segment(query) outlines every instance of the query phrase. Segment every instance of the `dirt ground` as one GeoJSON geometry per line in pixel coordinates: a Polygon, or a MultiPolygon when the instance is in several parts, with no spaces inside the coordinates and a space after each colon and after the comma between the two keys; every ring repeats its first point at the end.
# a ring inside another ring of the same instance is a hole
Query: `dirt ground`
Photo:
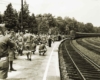
{"type": "Polygon", "coordinates": [[[48,47],[47,45],[47,51],[44,56],[42,55],[40,56],[38,51],[38,47],[39,47],[38,45],[35,53],[36,54],[32,54],[32,61],[28,61],[25,54],[26,53],[26,51],[22,52],[24,53],[24,55],[20,56],[19,57],[18,55],[16,60],[14,60],[13,64],[14,62],[13,66],[15,70],[16,69],[18,71],[14,71],[8,72],[8,78],[4,80],[60,80],[60,73],[59,68],[58,53],[58,47],[60,43],[61,42],[56,42],[54,43],[53,43],[51,47],[48,47]]]}
{"type": "MultiPolygon", "coordinates": [[[[5,80],[42,80],[43,78],[43,77],[47,63],[47,62],[49,58],[50,53],[52,49],[52,46],[51,48],[47,47],[48,50],[47,51],[45,55],[46,56],[39,56],[38,50],[38,46],[37,48],[37,52],[36,50],[35,54],[32,55],[32,61],[30,61],[26,60],[26,55],[20,56],[19,55],[15,61],[14,59],[14,65],[13,63],[14,69],[18,70],[17,71],[13,71],[8,73],[8,78],[5,80]]],[[[25,54],[25,51],[24,52],[25,54]]]]}

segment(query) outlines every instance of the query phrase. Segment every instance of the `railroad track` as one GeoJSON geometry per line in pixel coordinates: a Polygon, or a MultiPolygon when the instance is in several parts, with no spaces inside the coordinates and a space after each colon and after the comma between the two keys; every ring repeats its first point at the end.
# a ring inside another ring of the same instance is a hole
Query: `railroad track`
{"type": "Polygon", "coordinates": [[[94,45],[99,46],[100,46],[100,42],[98,41],[96,41],[90,38],[85,38],[86,41],[94,45]]]}
{"type": "Polygon", "coordinates": [[[62,44],[64,48],[64,50],[65,50],[67,54],[64,53],[63,56],[67,65],[66,67],[68,68],[66,68],[68,73],[69,79],[76,80],[100,80],[100,67],[94,63],[94,62],[89,59],[84,55],[81,55],[83,54],[74,47],[76,46],[73,46],[71,42],[69,41],[71,40],[65,40],[62,44]]]}
{"type": "Polygon", "coordinates": [[[85,43],[87,42],[82,41],[82,39],[77,39],[76,41],[77,43],[91,51],[92,51],[97,54],[100,55],[100,47],[98,47],[85,43]]]}

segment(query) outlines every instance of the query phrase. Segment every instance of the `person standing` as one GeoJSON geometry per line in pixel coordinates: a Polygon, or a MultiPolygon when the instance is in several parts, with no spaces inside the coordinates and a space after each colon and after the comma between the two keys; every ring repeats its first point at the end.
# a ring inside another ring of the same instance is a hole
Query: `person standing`
{"type": "Polygon", "coordinates": [[[35,42],[33,41],[32,45],[31,46],[31,50],[34,55],[36,50],[36,46],[37,46],[35,42]]]}
{"type": "Polygon", "coordinates": [[[14,53],[15,55],[14,50],[15,52],[15,48],[11,47],[10,46],[8,50],[9,56],[8,55],[9,59],[9,71],[16,71],[13,67],[14,53]]]}
{"type": "Polygon", "coordinates": [[[2,79],[2,80],[7,78],[8,74],[9,67],[9,63],[8,50],[9,48],[13,48],[14,47],[14,43],[12,43],[12,42],[6,34],[5,36],[5,32],[6,28],[5,30],[5,24],[0,24],[0,79],[2,79]]]}
{"type": "Polygon", "coordinates": [[[51,47],[52,40],[50,35],[49,37],[48,40],[48,46],[51,47]]]}
{"type": "MultiPolygon", "coordinates": [[[[17,38],[15,33],[13,29],[9,34],[10,35],[10,39],[13,41],[16,46],[17,47],[18,47],[17,44],[17,38]]],[[[18,50],[14,51],[14,59],[18,59],[16,57],[16,53],[17,51],[18,50]]]]}
{"type": "Polygon", "coordinates": [[[20,32],[18,38],[18,43],[17,41],[18,47],[18,55],[19,53],[22,57],[23,53],[23,47],[24,43],[23,38],[23,34],[24,33],[20,32]]]}
{"type": "Polygon", "coordinates": [[[11,31],[10,35],[9,39],[10,37],[10,41],[14,44],[14,47],[8,47],[8,51],[9,57],[8,55],[9,59],[9,69],[10,67],[9,71],[16,71],[13,67],[13,61],[16,57],[15,56],[15,52],[17,48],[17,45],[14,38],[15,38],[14,31],[11,31]]]}

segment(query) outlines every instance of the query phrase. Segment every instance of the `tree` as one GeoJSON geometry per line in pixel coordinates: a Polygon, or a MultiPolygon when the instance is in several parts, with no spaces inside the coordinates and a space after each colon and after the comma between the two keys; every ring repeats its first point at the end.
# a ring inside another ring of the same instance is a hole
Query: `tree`
{"type": "Polygon", "coordinates": [[[15,27],[17,24],[17,19],[15,11],[13,8],[11,3],[9,4],[8,4],[7,8],[4,13],[4,21],[6,25],[7,28],[10,29],[15,29],[15,27]]]}
{"type": "Polygon", "coordinates": [[[23,20],[22,25],[24,26],[21,26],[21,15],[22,11],[20,11],[19,15],[19,19],[20,29],[23,28],[23,30],[27,30],[25,29],[30,30],[29,21],[29,16],[30,18],[29,14],[28,5],[26,2],[26,0],[23,5],[23,15],[22,16],[23,20]]]}
{"type": "Polygon", "coordinates": [[[73,27],[72,25],[73,29],[73,30],[78,31],[78,23],[76,19],[74,17],[72,20],[73,27]]]}
{"type": "Polygon", "coordinates": [[[52,16],[53,15],[49,13],[47,14],[43,14],[42,18],[42,22],[43,21],[47,24],[49,28],[49,32],[47,33],[52,34],[53,30],[52,32],[53,29],[56,25],[56,19],[52,16]]]}
{"type": "Polygon", "coordinates": [[[4,15],[0,14],[0,23],[4,22],[3,21],[3,16],[4,15]]]}
{"type": "Polygon", "coordinates": [[[29,20],[30,32],[37,34],[38,32],[38,27],[34,14],[32,14],[29,18],[29,20]]]}
{"type": "Polygon", "coordinates": [[[81,22],[78,22],[78,32],[85,32],[85,28],[84,30],[85,27],[85,24],[81,22]]]}
{"type": "Polygon", "coordinates": [[[93,24],[91,23],[86,23],[85,26],[85,32],[92,33],[90,32],[94,32],[93,29],[93,24]]]}
{"type": "Polygon", "coordinates": [[[77,29],[75,28],[76,24],[76,20],[74,18],[72,19],[68,17],[65,17],[64,20],[66,25],[69,29],[69,33],[71,30],[77,29]]]}
{"type": "Polygon", "coordinates": [[[51,16],[53,15],[49,13],[47,14],[43,14],[42,20],[47,22],[49,26],[49,28],[55,27],[56,25],[56,21],[54,17],[55,16],[51,16]]]}
{"type": "Polygon", "coordinates": [[[44,21],[43,21],[39,24],[38,29],[39,33],[44,34],[48,34],[49,28],[48,24],[44,21]]]}
{"type": "Polygon", "coordinates": [[[100,27],[94,27],[93,29],[95,33],[100,33],[100,27]]]}
{"type": "Polygon", "coordinates": [[[42,20],[42,16],[43,15],[39,14],[37,16],[36,14],[36,19],[38,26],[39,24],[42,20]]]}
{"type": "Polygon", "coordinates": [[[62,16],[61,18],[60,16],[56,18],[57,26],[59,30],[59,33],[65,33],[66,31],[66,26],[65,22],[62,18],[62,16]]]}
{"type": "Polygon", "coordinates": [[[15,10],[14,9],[15,18],[16,16],[15,20],[16,22],[15,31],[18,31],[19,27],[18,15],[17,11],[15,10]]]}

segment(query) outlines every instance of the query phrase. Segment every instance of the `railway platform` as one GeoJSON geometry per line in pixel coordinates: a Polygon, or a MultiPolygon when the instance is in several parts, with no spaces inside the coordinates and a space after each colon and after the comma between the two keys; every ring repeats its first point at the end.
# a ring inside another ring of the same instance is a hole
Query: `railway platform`
{"type": "MultiPolygon", "coordinates": [[[[48,47],[47,45],[47,51],[45,55],[46,56],[39,56],[38,50],[38,46],[37,45],[37,49],[34,55],[32,55],[32,61],[27,61],[26,59],[26,55],[20,56],[17,57],[17,60],[15,60],[13,66],[14,66],[14,70],[15,69],[18,71],[13,71],[8,73],[8,78],[5,80],[60,80],[60,75],[59,64],[58,53],[58,49],[59,45],[61,42],[62,41],[57,41],[53,43],[52,42],[52,47],[48,47]]],[[[25,51],[24,52],[25,54],[25,51]]]]}
{"type": "Polygon", "coordinates": [[[50,59],[49,57],[50,63],[48,70],[47,77],[46,79],[43,80],[60,80],[60,73],[59,68],[59,64],[58,60],[59,62],[58,55],[58,49],[60,42],[56,42],[56,43],[52,51],[51,52],[50,59]]]}

